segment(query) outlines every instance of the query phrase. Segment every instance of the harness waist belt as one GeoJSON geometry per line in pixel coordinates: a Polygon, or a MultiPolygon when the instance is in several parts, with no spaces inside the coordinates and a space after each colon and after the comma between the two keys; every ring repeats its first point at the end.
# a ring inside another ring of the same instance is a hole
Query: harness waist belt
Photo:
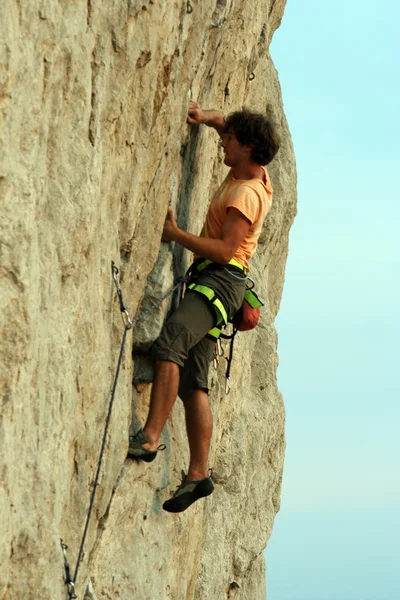
{"type": "Polygon", "coordinates": [[[224,265],[210,260],[211,259],[204,259],[200,258],[195,261],[192,266],[195,269],[199,272],[203,271],[207,267],[211,266],[211,268],[225,267],[227,268],[231,266],[235,267],[245,274],[247,273],[247,270],[240,262],[233,258],[228,263],[224,265]]]}

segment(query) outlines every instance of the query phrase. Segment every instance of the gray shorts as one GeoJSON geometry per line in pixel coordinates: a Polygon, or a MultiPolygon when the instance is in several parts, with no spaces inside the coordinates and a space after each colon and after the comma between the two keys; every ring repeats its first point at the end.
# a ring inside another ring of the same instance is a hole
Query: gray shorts
{"type": "MultiPolygon", "coordinates": [[[[215,341],[206,337],[208,331],[216,325],[216,315],[213,308],[201,293],[193,291],[188,291],[177,309],[165,324],[159,337],[153,347],[153,354],[156,360],[167,360],[180,365],[180,376],[179,395],[184,401],[197,389],[203,389],[208,393],[208,378],[209,366],[215,355],[215,341]]],[[[230,319],[240,307],[243,301],[245,289],[245,281],[221,268],[203,271],[196,283],[211,287],[222,302],[230,319]]]]}

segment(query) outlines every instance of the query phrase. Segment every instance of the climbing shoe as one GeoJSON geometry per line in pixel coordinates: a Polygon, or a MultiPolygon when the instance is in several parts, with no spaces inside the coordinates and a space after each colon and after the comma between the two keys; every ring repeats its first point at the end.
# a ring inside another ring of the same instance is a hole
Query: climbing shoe
{"type": "Polygon", "coordinates": [[[181,484],[179,485],[172,498],[164,502],[163,509],[168,512],[175,513],[181,512],[185,510],[198,499],[209,495],[215,490],[210,476],[200,480],[191,481],[186,479],[186,474],[182,470],[181,479],[182,477],[181,484]]]}
{"type": "Polygon", "coordinates": [[[155,458],[157,454],[158,450],[165,450],[166,446],[162,443],[156,450],[152,451],[144,448],[141,446],[149,441],[141,428],[136,434],[131,434],[129,437],[129,442],[128,457],[129,457],[147,462],[152,462],[155,458]]]}

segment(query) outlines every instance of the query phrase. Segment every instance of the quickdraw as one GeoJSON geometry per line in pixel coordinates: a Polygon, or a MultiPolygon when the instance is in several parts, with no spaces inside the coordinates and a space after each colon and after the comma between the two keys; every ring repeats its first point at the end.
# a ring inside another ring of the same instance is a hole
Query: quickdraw
{"type": "Polygon", "coordinates": [[[65,583],[67,587],[69,599],[76,599],[77,597],[75,593],[75,585],[71,578],[70,568],[69,563],[66,552],[69,547],[64,543],[62,539],[60,541],[63,554],[64,558],[65,575],[65,583]]]}
{"type": "Polygon", "coordinates": [[[129,329],[133,326],[133,322],[130,320],[129,313],[124,304],[121,287],[119,281],[119,271],[112,260],[112,274],[117,291],[118,299],[119,299],[120,307],[125,326],[129,329]]]}

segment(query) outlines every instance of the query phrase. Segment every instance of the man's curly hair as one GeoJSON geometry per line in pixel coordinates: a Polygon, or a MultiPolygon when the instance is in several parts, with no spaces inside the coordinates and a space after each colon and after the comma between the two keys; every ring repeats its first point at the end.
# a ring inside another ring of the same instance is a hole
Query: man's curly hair
{"type": "Polygon", "coordinates": [[[266,165],[270,163],[278,151],[280,146],[280,139],[275,124],[265,115],[261,113],[254,113],[243,106],[243,109],[230,114],[225,120],[224,133],[231,129],[234,131],[236,137],[240,144],[245,145],[253,145],[251,156],[252,160],[261,165],[266,165]]]}

